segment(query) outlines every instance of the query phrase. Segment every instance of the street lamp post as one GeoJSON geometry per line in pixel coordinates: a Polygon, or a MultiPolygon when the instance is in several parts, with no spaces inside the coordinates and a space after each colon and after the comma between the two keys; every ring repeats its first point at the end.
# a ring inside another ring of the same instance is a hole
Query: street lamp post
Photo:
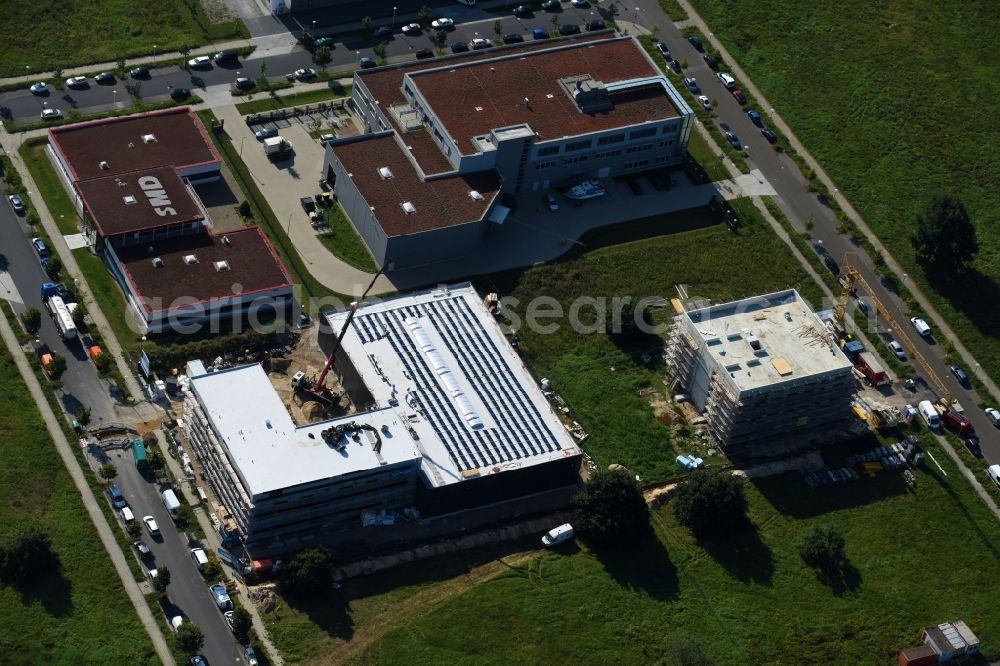
{"type": "Polygon", "coordinates": [[[393,30],[395,26],[397,7],[398,6],[393,6],[392,25],[393,30]]]}
{"type": "Polygon", "coordinates": [[[241,141],[239,153],[240,158],[242,158],[242,152],[244,144],[245,138],[246,138],[244,135],[242,138],[241,136],[241,141]]]}
{"type": "Polygon", "coordinates": [[[26,83],[30,78],[31,72],[31,68],[29,64],[25,66],[26,74],[26,83]]]}
{"type": "Polygon", "coordinates": [[[113,88],[114,100],[114,104],[117,109],[117,88],[115,88],[114,90],[113,88]]]}

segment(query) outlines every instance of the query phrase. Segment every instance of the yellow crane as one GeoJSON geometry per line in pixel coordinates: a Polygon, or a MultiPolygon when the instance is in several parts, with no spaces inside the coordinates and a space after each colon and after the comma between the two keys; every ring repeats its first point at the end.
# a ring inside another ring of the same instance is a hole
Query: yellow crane
{"type": "Polygon", "coordinates": [[[921,352],[917,349],[904,328],[898,324],[889,309],[885,307],[860,273],[850,262],[849,256],[845,256],[844,263],[846,269],[843,288],[835,309],[835,317],[839,326],[843,328],[844,318],[847,304],[852,291],[856,286],[861,288],[865,295],[870,298],[877,313],[883,317],[894,331],[896,336],[912,358],[918,362],[927,377],[936,386],[944,404],[949,404],[951,400],[950,393],[921,352]]]}

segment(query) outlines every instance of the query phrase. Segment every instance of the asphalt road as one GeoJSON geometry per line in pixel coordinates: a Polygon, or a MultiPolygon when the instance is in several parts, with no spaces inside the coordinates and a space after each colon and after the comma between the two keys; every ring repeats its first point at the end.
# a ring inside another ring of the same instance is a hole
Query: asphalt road
{"type": "MultiPolygon", "coordinates": [[[[186,71],[174,66],[151,70],[148,77],[137,79],[142,99],[153,102],[167,99],[174,88],[189,88],[196,94],[211,86],[232,85],[237,77],[244,76],[255,80],[265,74],[272,81],[284,80],[287,75],[301,68],[317,68],[311,53],[298,46],[291,53],[252,58],[222,65],[212,63],[208,68],[186,71]]],[[[123,79],[101,85],[90,79],[85,86],[57,90],[50,86],[48,94],[34,95],[27,88],[0,93],[0,102],[4,115],[22,123],[37,122],[44,108],[57,108],[65,114],[74,108],[84,115],[126,106],[131,103],[123,79]]],[[[559,24],[570,23],[582,26],[598,14],[595,9],[579,9],[567,6],[564,11],[555,13],[537,12],[532,18],[519,18],[506,14],[498,14],[488,19],[458,25],[448,33],[447,47],[457,41],[469,42],[476,37],[495,39],[494,22],[501,21],[502,34],[517,33],[530,41],[533,28],[553,29],[552,17],[556,17],[559,24]]],[[[330,52],[332,60],[326,67],[331,72],[355,69],[361,57],[374,57],[372,38],[348,35],[340,38],[330,52]]],[[[423,48],[433,48],[432,31],[412,36],[401,34],[402,21],[398,21],[393,36],[386,43],[386,56],[391,59],[404,58],[423,48]]],[[[454,9],[441,13],[460,18],[464,8],[456,4],[454,9]]]]}
{"type": "MultiPolygon", "coordinates": [[[[640,1],[642,17],[660,26],[660,36],[678,61],[687,60],[690,65],[682,75],[696,78],[703,94],[717,101],[718,122],[724,122],[734,130],[747,150],[751,167],[759,170],[780,196],[778,200],[786,214],[798,229],[804,229],[806,220],[813,220],[812,235],[820,254],[828,251],[843,269],[845,256],[849,257],[882,304],[924,357],[952,397],[961,403],[979,438],[984,456],[992,463],[1000,463],[1000,434],[977,406],[983,398],[970,388],[960,385],[943,361],[944,351],[937,340],[923,338],[912,328],[903,299],[888,288],[874,271],[872,259],[846,235],[836,232],[839,222],[832,210],[806,188],[806,181],[795,164],[786,154],[775,152],[746,114],[750,106],[741,106],[717,78],[716,73],[705,64],[700,54],[653,3],[640,1]]],[[[915,393],[901,388],[901,395],[911,404],[939,392],[922,366],[910,360],[916,374],[922,378],[925,385],[915,393]]],[[[877,324],[868,329],[870,339],[889,336],[901,341],[898,331],[892,330],[886,320],[880,317],[877,324]]],[[[758,108],[765,125],[770,123],[771,109],[758,108]]],[[[854,321],[865,322],[864,317],[857,313],[854,321]]],[[[887,351],[879,348],[879,354],[886,355],[887,351]]]]}
{"type": "Polygon", "coordinates": [[[171,574],[171,582],[166,590],[170,603],[166,608],[168,617],[179,615],[201,628],[205,636],[202,654],[210,664],[242,664],[241,649],[208,591],[208,583],[203,580],[192,560],[184,538],[176,529],[160,498],[158,486],[142,477],[135,467],[130,451],[113,451],[110,458],[118,470],[117,481],[138,522],[146,515],[153,515],[162,536],[158,539],[152,538],[143,526],[141,538],[150,548],[155,558],[151,565],[157,568],[166,566],[171,574]]]}
{"type": "Polygon", "coordinates": [[[114,383],[99,376],[79,338],[68,343],[63,341],[54,323],[48,315],[41,298],[40,287],[43,282],[49,281],[25,232],[28,228],[9,206],[4,193],[0,206],[0,272],[0,282],[5,290],[4,297],[10,299],[15,310],[19,315],[28,307],[37,307],[43,314],[41,327],[36,337],[42,345],[67,359],[67,368],[61,379],[63,387],[58,393],[65,409],[71,413],[76,413],[81,405],[91,408],[91,425],[117,421],[114,404],[124,404],[114,383]]]}

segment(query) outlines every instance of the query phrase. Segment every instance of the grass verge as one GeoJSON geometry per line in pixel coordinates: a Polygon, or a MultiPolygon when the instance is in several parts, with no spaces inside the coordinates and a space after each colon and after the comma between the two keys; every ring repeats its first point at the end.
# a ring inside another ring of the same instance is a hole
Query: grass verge
{"type": "Polygon", "coordinates": [[[355,268],[371,273],[377,272],[379,268],[364,242],[349,221],[338,203],[334,202],[332,206],[324,207],[325,215],[330,230],[317,236],[325,247],[334,255],[355,268]]]}
{"type": "Polygon", "coordinates": [[[351,95],[352,86],[343,87],[338,85],[332,88],[272,97],[268,96],[263,98],[237,104],[237,111],[242,115],[265,112],[299,105],[314,104],[351,95]]]}

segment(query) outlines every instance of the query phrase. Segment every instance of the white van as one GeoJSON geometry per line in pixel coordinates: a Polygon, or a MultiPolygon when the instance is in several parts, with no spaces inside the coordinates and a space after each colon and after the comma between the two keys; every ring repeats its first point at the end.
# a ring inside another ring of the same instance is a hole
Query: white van
{"type": "Polygon", "coordinates": [[[208,565],[208,559],[205,551],[201,548],[194,548],[190,550],[191,557],[199,571],[204,571],[204,567],[208,565]]]}
{"type": "Polygon", "coordinates": [[[179,515],[180,504],[173,490],[171,489],[167,489],[161,493],[163,503],[173,519],[177,519],[179,515]]]}
{"type": "Polygon", "coordinates": [[[940,416],[930,400],[923,400],[918,405],[918,410],[921,416],[929,428],[935,429],[940,426],[940,416]]]}
{"type": "Polygon", "coordinates": [[[988,467],[987,472],[988,476],[1000,487],[1000,464],[995,464],[988,467]]]}
{"type": "Polygon", "coordinates": [[[717,72],[717,77],[724,85],[727,89],[731,90],[736,87],[736,81],[729,73],[725,72],[717,72]]]}
{"type": "Polygon", "coordinates": [[[123,522],[127,525],[134,523],[135,519],[132,510],[127,506],[120,509],[120,515],[123,522]]]}
{"type": "Polygon", "coordinates": [[[912,324],[919,334],[924,337],[931,337],[931,329],[929,326],[922,318],[915,317],[910,320],[912,324]]]}
{"type": "Polygon", "coordinates": [[[544,546],[549,547],[562,543],[573,538],[574,534],[574,530],[571,524],[567,523],[552,529],[542,537],[542,542],[544,546]]]}

